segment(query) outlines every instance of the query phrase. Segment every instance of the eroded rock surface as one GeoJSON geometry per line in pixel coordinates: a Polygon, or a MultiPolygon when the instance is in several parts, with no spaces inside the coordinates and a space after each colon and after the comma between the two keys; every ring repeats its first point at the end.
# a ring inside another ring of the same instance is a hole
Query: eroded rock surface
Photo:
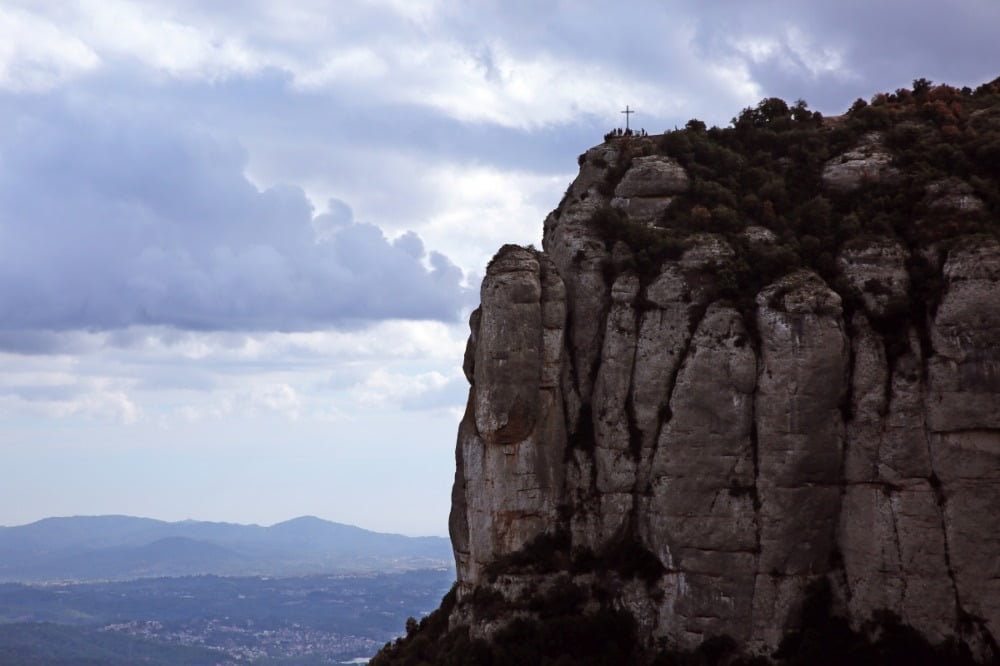
{"type": "Polygon", "coordinates": [[[874,132],[869,134],[853,149],[830,160],[823,169],[822,178],[825,185],[832,190],[844,192],[854,190],[869,182],[881,182],[890,181],[899,176],[899,171],[893,165],[891,156],[883,147],[883,138],[880,133],[874,132]]]}
{"type": "Polygon", "coordinates": [[[905,264],[907,254],[899,243],[885,239],[873,240],[844,249],[838,259],[838,266],[856,296],[861,298],[867,312],[878,317],[887,316],[892,308],[908,307],[910,284],[909,276],[905,264]]]}
{"type": "Polygon", "coordinates": [[[458,466],[450,525],[462,584],[475,586],[484,566],[505,553],[514,552],[555,523],[564,488],[565,417],[559,380],[565,346],[566,296],[564,285],[550,260],[542,253],[514,246],[504,246],[492,262],[482,285],[480,314],[472,319],[475,345],[469,406],[459,429],[458,466]]]}
{"type": "MultiPolygon", "coordinates": [[[[720,297],[716,276],[735,251],[721,235],[691,234],[683,252],[642,277],[623,243],[609,250],[591,220],[600,207],[615,204],[642,222],[647,212],[632,202],[666,200],[689,187],[683,168],[665,157],[637,158],[610,195],[606,183],[616,156],[604,146],[588,152],[565,200],[545,221],[543,252],[506,245],[492,262],[483,281],[481,309],[473,314],[465,370],[471,384],[469,406],[459,431],[451,526],[462,600],[484,585],[509,600],[552,586],[552,575],[512,571],[492,580],[484,570],[544,534],[561,534],[573,548],[615,562],[614,553],[642,551],[658,565],[640,576],[625,568],[572,573],[578,583],[634,614],[646,639],[690,649],[711,636],[728,635],[749,652],[768,655],[797,621],[807,588],[820,579],[831,583],[837,609],[857,628],[887,610],[937,644],[950,639],[967,642],[985,660],[1000,634],[1000,534],[993,523],[1000,501],[1000,242],[983,240],[958,243],[938,265],[941,295],[927,320],[908,318],[914,290],[907,271],[910,254],[888,238],[847,246],[836,259],[836,278],[830,285],[814,271],[795,270],[757,290],[748,310],[720,297]]],[[[892,178],[895,171],[872,135],[857,149],[830,163],[822,175],[829,188],[854,189],[866,178],[892,178]]],[[[759,248],[778,242],[769,229],[750,227],[740,242],[759,248]]],[[[452,624],[471,621],[456,611],[452,624]]],[[[941,188],[940,198],[962,192],[941,188]]],[[[475,636],[492,630],[473,625],[475,636]]]]}
{"type": "Polygon", "coordinates": [[[660,155],[636,158],[630,168],[615,189],[611,205],[622,209],[634,220],[646,223],[652,223],[659,219],[672,202],[675,196],[688,190],[691,181],[684,169],[674,159],[660,155]]]}

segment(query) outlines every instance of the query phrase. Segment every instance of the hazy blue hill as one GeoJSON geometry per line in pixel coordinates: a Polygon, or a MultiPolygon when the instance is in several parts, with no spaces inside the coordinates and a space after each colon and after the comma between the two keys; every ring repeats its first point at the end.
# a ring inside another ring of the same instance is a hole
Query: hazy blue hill
{"type": "MultiPolygon", "coordinates": [[[[57,570],[63,573],[62,578],[82,580],[108,578],[108,571],[116,571],[129,577],[197,574],[206,570],[221,570],[252,565],[252,558],[214,543],[177,536],[163,538],[137,547],[111,548],[75,553],[45,562],[36,568],[37,575],[45,576],[48,571],[57,570]]],[[[31,571],[31,567],[25,567],[25,571],[31,571]]]]}
{"type": "Polygon", "coordinates": [[[49,518],[28,525],[0,528],[0,581],[20,581],[122,579],[153,576],[210,574],[227,575],[295,575],[341,571],[386,571],[451,565],[452,555],[449,540],[439,537],[414,537],[378,533],[313,517],[296,518],[269,527],[197,521],[170,522],[123,516],[49,518]]]}
{"type": "Polygon", "coordinates": [[[371,532],[358,527],[327,521],[311,516],[304,516],[277,524],[265,529],[270,538],[292,545],[330,549],[344,554],[373,555],[391,556],[403,550],[413,555],[420,555],[428,557],[441,557],[441,541],[448,541],[439,537],[409,537],[397,534],[371,532]]]}
{"type": "Polygon", "coordinates": [[[151,519],[114,515],[100,516],[83,516],[46,518],[30,524],[16,527],[0,527],[0,549],[20,548],[27,552],[51,552],[66,548],[97,548],[140,544],[149,541],[159,528],[167,523],[151,519]]]}

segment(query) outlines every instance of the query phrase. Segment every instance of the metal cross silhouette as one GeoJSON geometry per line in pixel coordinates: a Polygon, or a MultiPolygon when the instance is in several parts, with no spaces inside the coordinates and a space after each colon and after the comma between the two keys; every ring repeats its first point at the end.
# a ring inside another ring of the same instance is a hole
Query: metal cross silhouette
{"type": "Polygon", "coordinates": [[[626,109],[623,111],[621,111],[621,113],[626,114],[626,130],[630,129],[629,128],[629,115],[635,113],[635,110],[630,110],[628,105],[626,105],[626,109]]]}

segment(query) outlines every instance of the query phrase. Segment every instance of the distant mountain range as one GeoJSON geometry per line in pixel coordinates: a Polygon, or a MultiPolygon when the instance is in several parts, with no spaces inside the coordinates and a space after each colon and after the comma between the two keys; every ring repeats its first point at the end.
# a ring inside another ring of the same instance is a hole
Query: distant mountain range
{"type": "Polygon", "coordinates": [[[269,526],[194,521],[170,522],[126,516],[53,517],[17,527],[0,527],[0,581],[35,582],[70,580],[122,580],[147,577],[197,575],[260,575],[283,576],[346,572],[385,572],[454,566],[449,539],[438,537],[410,537],[376,532],[306,516],[269,526]]]}

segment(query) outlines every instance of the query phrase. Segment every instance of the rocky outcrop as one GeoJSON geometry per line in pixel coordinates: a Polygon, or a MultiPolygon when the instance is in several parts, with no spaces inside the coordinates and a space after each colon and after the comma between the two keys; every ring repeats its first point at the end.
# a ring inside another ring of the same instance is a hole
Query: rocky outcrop
{"type": "Polygon", "coordinates": [[[883,138],[880,133],[874,132],[865,136],[855,148],[830,160],[823,169],[822,180],[829,189],[841,192],[855,190],[867,183],[891,181],[899,176],[899,171],[892,165],[892,158],[883,145],[883,138]]]}
{"type": "Polygon", "coordinates": [[[976,195],[971,185],[956,178],[952,178],[933,183],[928,187],[926,197],[931,209],[944,209],[955,212],[964,213],[981,211],[985,209],[985,205],[981,198],[976,195]]]}
{"type": "Polygon", "coordinates": [[[841,273],[849,285],[852,295],[862,300],[865,310],[871,315],[877,317],[886,317],[893,307],[907,307],[910,294],[910,279],[905,265],[906,253],[899,243],[886,239],[871,239],[865,242],[848,246],[838,256],[838,265],[841,273]]]}
{"type": "MultiPolygon", "coordinates": [[[[494,258],[483,282],[481,308],[473,315],[465,370],[471,384],[468,408],[459,430],[451,528],[459,580],[459,609],[483,587],[513,603],[553,584],[554,574],[508,570],[498,577],[487,572],[546,535],[560,535],[573,549],[616,564],[605,570],[560,568],[603,599],[634,614],[646,640],[690,649],[712,636],[728,635],[748,653],[769,654],[796,623],[809,586],[819,580],[829,582],[836,608],[855,628],[888,611],[936,644],[951,639],[967,644],[979,660],[991,657],[1000,633],[1000,535],[994,527],[1000,492],[1000,244],[990,239],[957,243],[942,257],[940,302],[922,319],[909,316],[914,288],[908,272],[909,250],[890,238],[847,244],[834,262],[838,279],[826,281],[812,270],[795,269],[757,290],[742,304],[721,296],[719,276],[739,243],[765,248],[777,242],[772,230],[749,226],[740,242],[707,233],[687,236],[683,252],[643,276],[633,269],[633,249],[607,244],[591,220],[602,206],[616,206],[645,222],[648,211],[688,188],[688,179],[677,162],[657,156],[635,158],[610,194],[600,194],[617,157],[606,145],[585,154],[580,176],[545,223],[543,251],[506,245],[494,258]],[[639,577],[615,555],[627,551],[656,564],[639,577]]],[[[830,189],[851,189],[867,178],[892,178],[890,162],[871,136],[861,148],[827,165],[822,178],[830,189]]],[[[451,624],[473,623],[470,613],[457,610],[451,624]]],[[[491,631],[474,623],[474,634],[491,631]]]]}
{"type": "Polygon", "coordinates": [[[563,283],[547,256],[515,246],[505,246],[491,263],[481,289],[482,307],[472,319],[476,336],[470,342],[471,367],[467,368],[473,386],[466,414],[459,428],[459,467],[457,473],[450,524],[460,581],[470,588],[478,581],[484,565],[504,554],[515,551],[555,523],[565,487],[563,459],[566,442],[565,417],[560,382],[565,347],[566,295],[563,283]]]}
{"type": "Polygon", "coordinates": [[[930,327],[934,355],[928,361],[929,382],[927,404],[928,425],[932,432],[943,433],[1000,428],[1000,404],[997,399],[1000,389],[1000,297],[1000,246],[995,240],[969,242],[951,252],[942,270],[948,287],[930,327]]]}
{"type": "Polygon", "coordinates": [[[660,218],[674,200],[675,196],[688,190],[691,182],[685,170],[674,160],[662,154],[636,158],[615,189],[611,205],[626,212],[631,219],[647,224],[651,224],[660,218]]]}

